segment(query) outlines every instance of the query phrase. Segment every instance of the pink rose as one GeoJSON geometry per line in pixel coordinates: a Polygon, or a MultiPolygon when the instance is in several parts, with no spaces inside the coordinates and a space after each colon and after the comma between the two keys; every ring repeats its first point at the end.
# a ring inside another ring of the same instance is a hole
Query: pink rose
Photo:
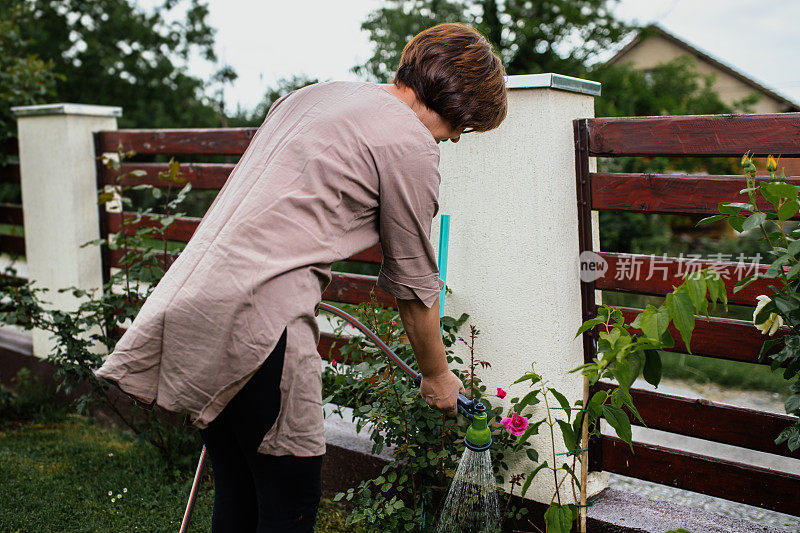
{"type": "Polygon", "coordinates": [[[497,396],[501,399],[505,398],[505,397],[507,394],[505,390],[499,387],[497,389],[497,396]]]}
{"type": "Polygon", "coordinates": [[[334,358],[331,362],[331,366],[335,368],[337,366],[337,362],[334,358]]]}
{"type": "Polygon", "coordinates": [[[511,418],[504,418],[500,421],[513,436],[520,436],[527,430],[529,423],[527,417],[524,417],[515,412],[511,418]]]}
{"type": "Polygon", "coordinates": [[[392,326],[396,325],[396,321],[394,320],[392,320],[391,323],[391,325],[394,325],[392,326]]]}

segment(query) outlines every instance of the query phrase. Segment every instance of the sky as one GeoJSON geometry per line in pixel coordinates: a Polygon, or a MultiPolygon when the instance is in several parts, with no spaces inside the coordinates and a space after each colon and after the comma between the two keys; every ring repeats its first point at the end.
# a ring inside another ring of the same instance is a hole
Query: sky
{"type": "MultiPolygon", "coordinates": [[[[354,80],[358,78],[348,71],[354,65],[362,63],[372,55],[367,32],[361,31],[360,25],[369,12],[381,6],[384,0],[296,0],[292,1],[238,0],[208,0],[211,25],[217,29],[216,50],[219,58],[235,67],[239,77],[225,92],[226,107],[232,111],[238,104],[251,110],[278,79],[302,73],[319,79],[354,80]]],[[[800,0],[621,0],[613,7],[617,17],[630,22],[657,23],[678,37],[755,80],[796,102],[800,102],[800,36],[796,24],[800,17],[800,0]]],[[[197,57],[189,63],[190,73],[206,79],[214,68],[197,57]]],[[[139,0],[139,4],[147,9],[158,0],[139,0]]]]}

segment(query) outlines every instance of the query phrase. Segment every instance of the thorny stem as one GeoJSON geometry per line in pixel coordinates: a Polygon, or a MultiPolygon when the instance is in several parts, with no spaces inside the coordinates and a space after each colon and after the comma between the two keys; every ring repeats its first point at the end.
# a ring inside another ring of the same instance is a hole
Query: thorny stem
{"type": "MultiPolygon", "coordinates": [[[[406,411],[400,399],[394,379],[394,373],[392,373],[390,377],[390,384],[395,396],[396,403],[402,414],[403,429],[406,439],[406,443],[410,443],[411,441],[408,429],[408,419],[406,411]]],[[[417,509],[417,499],[415,478],[415,474],[413,465],[413,461],[409,461],[408,464],[411,474],[412,496],[414,504],[414,508],[417,509]]]]}
{"type": "Polygon", "coordinates": [[[105,399],[106,403],[119,418],[132,430],[136,433],[140,433],[133,423],[133,422],[127,419],[118,408],[115,402],[112,401],[107,392],[97,378],[93,376],[95,383],[96,389],[100,391],[105,399]]]}
{"type": "Polygon", "coordinates": [[[488,361],[479,360],[475,361],[474,348],[475,338],[479,335],[480,331],[472,323],[470,326],[470,344],[462,337],[457,338],[468,347],[470,351],[469,378],[470,398],[471,399],[475,397],[475,387],[480,380],[475,376],[475,370],[478,365],[488,365],[488,361]]]}
{"type": "MultiPolygon", "coordinates": [[[[571,479],[571,486],[573,494],[573,497],[576,502],[580,500],[576,492],[576,486],[574,480],[575,479],[571,479]]],[[[572,472],[574,475],[576,463],[577,457],[577,453],[573,455],[572,468],[572,472]]]]}
{"type": "Polygon", "coordinates": [[[504,516],[506,512],[507,512],[510,501],[512,499],[514,490],[515,484],[511,483],[511,490],[508,496],[505,507],[504,508],[504,516]]]}
{"type": "MultiPolygon", "coordinates": [[[[768,236],[764,223],[759,224],[759,225],[765,240],[772,250],[775,251],[775,247],[768,236]]],[[[747,171],[748,188],[751,189],[755,187],[755,171],[747,171]]],[[[751,203],[756,213],[758,210],[755,192],[751,190],[747,192],[751,203]]],[[[784,271],[783,267],[780,267],[780,275],[785,284],[789,283],[784,271]]],[[[785,243],[786,241],[786,236],[780,223],[776,223],[782,233],[785,243]]],[[[782,205],[779,201],[778,209],[782,205]]]]}
{"type": "MultiPolygon", "coordinates": [[[[555,492],[551,500],[550,504],[551,506],[558,496],[559,500],[558,502],[561,506],[559,491],[560,487],[569,475],[571,478],[571,474],[569,472],[565,472],[565,474],[562,478],[560,482],[557,483],[555,492]]],[[[557,469],[553,467],[554,475],[557,482],[557,469]]]]}
{"type": "MultiPolygon", "coordinates": [[[[164,253],[164,272],[167,272],[169,259],[167,246],[168,244],[167,237],[167,233],[168,227],[164,229],[163,233],[164,253]]],[[[169,198],[172,188],[172,183],[170,182],[167,192],[165,200],[166,206],[166,213],[165,217],[169,218],[170,212],[169,198]]]]}
{"type": "MultiPolygon", "coordinates": [[[[130,285],[129,262],[128,252],[127,235],[125,224],[124,196],[122,196],[122,189],[120,186],[120,201],[121,205],[120,218],[121,231],[123,240],[124,262],[124,266],[126,286],[126,298],[130,304],[131,303],[130,296],[130,285]]],[[[119,181],[123,174],[116,179],[119,181]]]]}
{"type": "Polygon", "coordinates": [[[551,447],[553,462],[553,466],[548,467],[553,470],[555,489],[555,493],[553,499],[558,499],[559,506],[561,504],[560,499],[559,488],[560,484],[558,482],[556,464],[555,443],[555,439],[553,427],[554,426],[547,399],[547,391],[545,390],[543,381],[540,381],[540,387],[542,391],[542,395],[547,412],[547,422],[549,427],[551,439],[551,447]]]}
{"type": "MultiPolygon", "coordinates": [[[[441,433],[441,450],[445,452],[445,432],[446,416],[443,412],[440,416],[442,424],[441,433]]],[[[446,475],[444,465],[444,458],[440,462],[440,468],[441,474],[440,479],[440,483],[444,484],[446,475]]]]}

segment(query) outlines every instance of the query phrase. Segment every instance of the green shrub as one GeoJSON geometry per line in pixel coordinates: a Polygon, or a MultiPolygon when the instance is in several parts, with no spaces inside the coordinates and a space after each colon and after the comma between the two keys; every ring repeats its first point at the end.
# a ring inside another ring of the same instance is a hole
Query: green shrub
{"type": "Polygon", "coordinates": [[[33,376],[28,368],[21,368],[17,373],[14,380],[14,387],[8,389],[0,385],[0,424],[17,423],[29,421],[49,422],[63,419],[68,410],[63,399],[56,394],[55,386],[47,384],[37,376],[33,376]]]}

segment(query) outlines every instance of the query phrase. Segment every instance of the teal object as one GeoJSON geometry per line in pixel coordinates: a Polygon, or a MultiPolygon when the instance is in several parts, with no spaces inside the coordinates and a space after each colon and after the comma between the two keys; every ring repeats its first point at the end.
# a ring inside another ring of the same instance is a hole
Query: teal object
{"type": "MultiPolygon", "coordinates": [[[[438,259],[439,277],[446,283],[447,266],[449,246],[450,214],[442,214],[440,217],[440,225],[439,242],[438,259]]],[[[444,311],[446,288],[446,284],[440,294],[440,318],[444,315],[444,311]]],[[[443,324],[439,330],[443,336],[443,324]]]]}

